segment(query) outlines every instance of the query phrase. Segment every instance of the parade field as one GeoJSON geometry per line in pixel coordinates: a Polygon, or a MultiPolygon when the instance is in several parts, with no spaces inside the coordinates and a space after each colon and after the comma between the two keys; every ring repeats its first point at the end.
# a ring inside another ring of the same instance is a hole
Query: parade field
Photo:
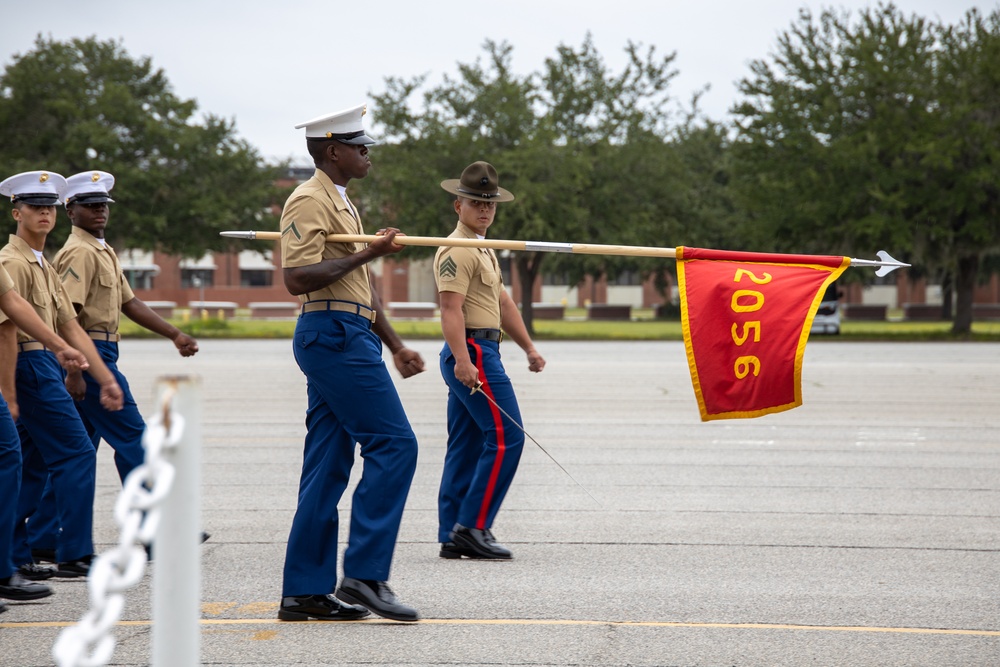
{"type": "MultiPolygon", "coordinates": [[[[182,360],[168,341],[125,339],[119,363],[145,416],[153,413],[156,378],[185,373],[201,378],[202,526],[212,537],[202,548],[201,664],[223,666],[408,665],[611,665],[710,667],[925,665],[996,666],[1000,655],[1000,343],[814,341],[805,349],[802,408],[757,419],[700,422],[682,341],[537,341],[549,365],[539,374],[528,373],[523,352],[506,341],[501,349],[519,398],[526,429],[570,474],[529,441],[494,532],[515,553],[512,562],[446,560],[438,557],[436,501],[445,448],[445,387],[438,370],[439,339],[410,341],[427,363],[427,372],[405,381],[391,370],[420,445],[418,466],[403,518],[390,583],[403,601],[419,609],[422,621],[409,625],[378,619],[339,623],[277,621],[285,545],[295,505],[305,429],[305,380],[292,358],[290,340],[203,340],[197,357],[182,360]]],[[[54,580],[54,596],[34,602],[12,602],[0,619],[0,667],[54,665],[51,648],[61,630],[84,615],[89,601],[83,580],[54,580]]],[[[150,665],[154,561],[140,585],[127,593],[112,665],[150,665]]],[[[120,488],[108,446],[101,445],[94,538],[102,551],[118,540],[111,510],[120,488]]],[[[347,519],[350,493],[340,503],[341,519],[347,519]]]]}

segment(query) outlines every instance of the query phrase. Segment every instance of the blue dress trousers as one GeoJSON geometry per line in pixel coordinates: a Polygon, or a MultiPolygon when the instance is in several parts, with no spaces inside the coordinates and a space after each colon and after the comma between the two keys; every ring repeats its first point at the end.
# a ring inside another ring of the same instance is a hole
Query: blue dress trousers
{"type": "Polygon", "coordinates": [[[447,449],[439,494],[439,542],[448,542],[455,523],[481,530],[490,529],[513,479],[523,450],[524,434],[518,426],[522,423],[518,405],[512,384],[502,364],[498,342],[482,339],[467,338],[466,342],[471,359],[478,369],[482,387],[475,393],[455,378],[455,361],[447,342],[440,355],[441,373],[449,388],[447,407],[448,437],[447,449]],[[489,396],[511,417],[504,416],[481,392],[489,396]]]}
{"type": "Polygon", "coordinates": [[[16,566],[12,558],[12,543],[21,478],[21,446],[17,431],[6,401],[0,395],[0,578],[7,578],[12,574],[16,566]]]}
{"type": "Polygon", "coordinates": [[[383,581],[388,579],[402,513],[416,465],[417,441],[382,357],[382,344],[367,318],[351,313],[335,311],[319,311],[300,315],[293,339],[295,360],[307,378],[307,428],[297,506],[289,536],[283,575],[283,597],[333,593],[337,580],[339,516],[337,506],[347,486],[355,455],[355,443],[359,443],[364,471],[352,498],[350,526],[343,566],[344,577],[383,581]]]}
{"type": "Polygon", "coordinates": [[[16,566],[32,562],[25,520],[35,513],[49,476],[54,492],[58,523],[62,528],[56,550],[57,559],[61,562],[75,560],[94,553],[92,527],[96,466],[96,451],[80,419],[73,401],[65,387],[62,370],[52,352],[45,350],[20,352],[17,359],[16,382],[20,412],[17,427],[22,449],[22,480],[14,533],[13,556],[16,566]]]}
{"type": "MultiPolygon", "coordinates": [[[[82,374],[87,385],[85,399],[74,403],[95,449],[103,438],[115,451],[114,460],[122,483],[129,473],[144,462],[144,450],[142,445],[145,423],[132,394],[127,380],[117,367],[119,349],[118,342],[95,340],[94,344],[105,363],[114,376],[123,393],[123,408],[119,411],[108,411],[100,403],[100,385],[87,373],[82,374]]],[[[58,542],[59,526],[55,498],[51,483],[47,483],[38,508],[28,522],[29,542],[32,548],[54,548],[58,542]]]]}

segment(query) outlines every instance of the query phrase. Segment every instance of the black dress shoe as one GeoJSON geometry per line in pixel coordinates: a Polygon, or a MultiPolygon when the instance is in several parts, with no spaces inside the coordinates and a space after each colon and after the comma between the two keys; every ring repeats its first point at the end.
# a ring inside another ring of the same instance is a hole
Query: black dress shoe
{"type": "Polygon", "coordinates": [[[364,607],[376,614],[388,619],[405,622],[413,622],[419,619],[417,610],[401,604],[385,581],[375,581],[354,579],[345,577],[334,595],[345,602],[364,607]]]}
{"type": "Polygon", "coordinates": [[[11,576],[5,579],[0,579],[0,598],[23,601],[40,599],[52,595],[52,590],[49,586],[28,580],[15,571],[11,576]]]}
{"type": "Polygon", "coordinates": [[[96,555],[92,554],[75,560],[66,562],[62,562],[57,564],[54,576],[61,578],[87,577],[89,574],[90,566],[96,555]]]}
{"type": "Polygon", "coordinates": [[[55,549],[41,548],[33,548],[30,550],[33,560],[36,562],[44,562],[57,563],[55,549]]]}
{"type": "Polygon", "coordinates": [[[474,554],[472,558],[489,559],[499,559],[504,560],[513,558],[510,550],[496,542],[489,530],[481,530],[468,528],[456,523],[450,537],[456,546],[474,554]]]}
{"type": "Polygon", "coordinates": [[[468,550],[458,546],[452,541],[441,543],[439,555],[440,558],[449,559],[459,559],[464,556],[468,558],[478,558],[478,556],[472,552],[468,550]]]}
{"type": "Polygon", "coordinates": [[[24,578],[33,581],[39,581],[49,579],[55,575],[55,568],[39,565],[35,563],[31,563],[18,566],[17,571],[24,578]]]}
{"type": "Polygon", "coordinates": [[[331,595],[310,595],[306,596],[291,596],[283,597],[278,613],[278,619],[285,621],[306,621],[310,620],[333,621],[351,621],[361,619],[369,615],[369,611],[362,607],[344,604],[331,595]]]}

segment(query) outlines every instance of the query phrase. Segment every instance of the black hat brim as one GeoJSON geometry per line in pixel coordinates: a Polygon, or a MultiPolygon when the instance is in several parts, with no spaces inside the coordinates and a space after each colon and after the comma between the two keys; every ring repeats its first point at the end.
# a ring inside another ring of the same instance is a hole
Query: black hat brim
{"type": "Polygon", "coordinates": [[[84,193],[74,197],[67,201],[67,205],[74,204],[112,203],[115,203],[113,199],[106,193],[94,193],[90,194],[84,193]]]}
{"type": "Polygon", "coordinates": [[[448,179],[441,182],[441,187],[446,191],[454,195],[478,201],[491,201],[499,203],[512,201],[516,198],[510,191],[498,186],[497,193],[479,193],[464,189],[460,179],[448,179]]]}
{"type": "Polygon", "coordinates": [[[14,202],[21,202],[35,206],[54,206],[60,203],[59,196],[52,194],[46,193],[44,194],[28,194],[18,195],[14,197],[14,202]]]}
{"type": "Polygon", "coordinates": [[[373,145],[378,142],[364,133],[359,136],[351,139],[337,139],[339,142],[351,145],[373,145]]]}
{"type": "Polygon", "coordinates": [[[372,145],[378,143],[376,140],[370,137],[366,133],[362,132],[356,136],[345,135],[319,136],[314,137],[306,136],[307,141],[337,141],[344,144],[353,145],[372,145]]]}

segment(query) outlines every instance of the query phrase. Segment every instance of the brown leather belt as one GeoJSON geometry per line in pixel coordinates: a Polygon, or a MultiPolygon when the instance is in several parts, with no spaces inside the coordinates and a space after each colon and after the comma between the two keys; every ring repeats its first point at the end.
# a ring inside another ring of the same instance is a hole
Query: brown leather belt
{"type": "Polygon", "coordinates": [[[18,347],[19,351],[24,352],[43,350],[47,349],[43,344],[37,341],[27,341],[18,343],[18,347]]]}
{"type": "Polygon", "coordinates": [[[335,300],[317,300],[305,302],[302,306],[301,313],[307,313],[325,311],[336,311],[352,313],[374,322],[376,317],[376,312],[369,307],[354,302],[335,300]]]}
{"type": "Polygon", "coordinates": [[[87,333],[91,339],[99,341],[117,342],[121,340],[121,337],[119,333],[112,333],[104,331],[94,330],[87,330],[87,333]]]}
{"type": "Polygon", "coordinates": [[[466,329],[466,337],[469,338],[483,339],[498,342],[502,342],[503,338],[502,330],[489,328],[480,328],[478,329],[466,329]]]}

